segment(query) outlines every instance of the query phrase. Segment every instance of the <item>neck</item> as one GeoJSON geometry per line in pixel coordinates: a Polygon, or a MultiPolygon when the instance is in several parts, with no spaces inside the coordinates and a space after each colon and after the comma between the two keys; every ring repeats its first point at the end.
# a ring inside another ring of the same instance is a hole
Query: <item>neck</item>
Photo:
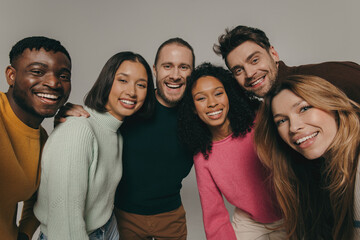
{"type": "Polygon", "coordinates": [[[210,130],[212,134],[212,141],[219,141],[226,138],[227,137],[231,134],[232,134],[232,130],[230,126],[231,125],[225,125],[225,124],[220,127],[214,128],[210,128],[210,130]]]}
{"type": "Polygon", "coordinates": [[[9,90],[6,94],[7,97],[11,108],[15,114],[23,123],[32,128],[37,129],[39,128],[44,118],[37,115],[31,113],[20,107],[16,102],[13,97],[12,91],[10,88],[9,90]]]}

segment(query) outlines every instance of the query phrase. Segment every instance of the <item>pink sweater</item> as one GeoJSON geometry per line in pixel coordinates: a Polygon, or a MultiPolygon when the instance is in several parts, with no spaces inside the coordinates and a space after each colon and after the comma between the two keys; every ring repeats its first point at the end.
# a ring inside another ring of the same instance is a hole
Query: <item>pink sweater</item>
{"type": "Polygon", "coordinates": [[[230,219],[229,214],[224,203],[223,196],[233,205],[245,212],[249,214],[252,219],[261,223],[271,223],[281,219],[281,215],[272,188],[267,180],[267,174],[256,154],[253,142],[253,134],[252,132],[243,137],[232,138],[232,135],[222,140],[213,143],[212,151],[207,161],[200,152],[194,156],[194,163],[203,214],[203,218],[206,235],[208,240],[215,239],[217,240],[222,239],[230,240],[236,238],[230,219]]]}

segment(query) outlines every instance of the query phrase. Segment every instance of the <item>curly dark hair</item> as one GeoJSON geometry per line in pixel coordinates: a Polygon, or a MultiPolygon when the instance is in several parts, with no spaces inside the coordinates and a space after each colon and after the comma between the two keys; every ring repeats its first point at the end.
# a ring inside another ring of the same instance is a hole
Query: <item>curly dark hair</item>
{"type": "Polygon", "coordinates": [[[233,133],[233,137],[243,136],[250,132],[253,125],[255,114],[255,110],[260,103],[256,100],[249,98],[233,77],[230,71],[218,66],[215,66],[209,63],[203,63],[197,67],[187,79],[187,84],[183,99],[180,105],[178,121],[178,136],[180,141],[193,155],[201,152],[207,160],[212,148],[212,135],[208,127],[198,116],[195,112],[195,107],[192,95],[192,90],[194,85],[198,79],[204,76],[212,76],[219,80],[223,85],[229,101],[229,109],[228,116],[233,133]]]}

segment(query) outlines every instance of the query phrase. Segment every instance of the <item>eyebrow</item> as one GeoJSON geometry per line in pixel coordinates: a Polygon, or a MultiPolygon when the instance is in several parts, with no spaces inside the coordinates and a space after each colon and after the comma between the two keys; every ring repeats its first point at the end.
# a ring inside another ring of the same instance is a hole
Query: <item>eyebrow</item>
{"type": "Polygon", "coordinates": [[[171,62],[163,62],[161,65],[163,66],[164,65],[175,65],[171,62]]]}
{"type": "Polygon", "coordinates": [[[61,71],[65,71],[71,74],[71,70],[67,68],[61,68],[61,71]]]}
{"type": "Polygon", "coordinates": [[[125,73],[119,72],[121,73],[117,73],[116,75],[120,75],[127,76],[128,78],[129,75],[125,73]]]}
{"type": "Polygon", "coordinates": [[[34,62],[30,63],[27,67],[36,66],[36,65],[40,65],[47,68],[48,66],[49,65],[39,62],[34,62]]]}
{"type": "MultiPolygon", "coordinates": [[[[116,74],[116,76],[121,75],[127,77],[129,77],[129,74],[124,73],[120,72],[121,73],[116,74]]],[[[148,80],[146,79],[141,78],[137,80],[148,82],[148,80]]]]}
{"type": "MultiPolygon", "coordinates": [[[[173,65],[174,67],[175,64],[171,62],[165,62],[161,64],[162,66],[165,65],[173,65]]],[[[190,66],[188,67],[192,68],[190,64],[184,63],[179,63],[179,66],[183,65],[190,66]]]]}
{"type": "MultiPolygon", "coordinates": [[[[218,88],[224,89],[225,93],[226,92],[224,87],[223,86],[219,86],[214,89],[215,90],[220,89],[218,88]]],[[[199,91],[201,92],[198,92],[192,96],[194,97],[199,94],[203,94],[203,91],[199,91]]]]}
{"type": "MultiPolygon", "coordinates": [[[[297,102],[292,105],[291,108],[292,109],[298,106],[303,102],[307,102],[305,100],[301,100],[297,102]]],[[[273,118],[274,118],[281,116],[285,116],[282,114],[275,114],[274,116],[273,114],[273,118]]]]}
{"type": "MultiPolygon", "coordinates": [[[[27,68],[30,67],[39,65],[45,68],[46,68],[50,67],[48,65],[41,62],[32,62],[34,63],[30,63],[27,67],[27,68]]],[[[59,70],[61,71],[65,71],[69,73],[71,73],[71,70],[69,69],[70,68],[64,67],[59,70]]]]}
{"type": "MultiPolygon", "coordinates": [[[[260,51],[256,51],[252,53],[246,58],[246,62],[250,61],[251,58],[255,55],[259,53],[260,53],[260,51]]],[[[230,71],[234,71],[235,69],[240,68],[240,65],[236,65],[230,69],[230,71]]]]}

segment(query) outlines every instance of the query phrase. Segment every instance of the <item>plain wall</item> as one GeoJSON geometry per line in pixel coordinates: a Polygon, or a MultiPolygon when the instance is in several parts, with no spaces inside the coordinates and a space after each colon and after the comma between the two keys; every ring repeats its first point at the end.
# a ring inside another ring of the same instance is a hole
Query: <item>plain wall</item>
{"type": "MultiPolygon", "coordinates": [[[[4,71],[9,62],[8,55],[11,48],[18,40],[28,36],[43,35],[60,40],[70,53],[73,62],[72,79],[72,91],[69,101],[82,104],[84,96],[93,84],[105,62],[118,51],[129,50],[139,53],[152,65],[158,45],[169,38],[177,36],[184,38],[193,46],[196,56],[196,66],[206,60],[223,66],[223,60],[212,51],[212,46],[227,27],[231,28],[238,25],[246,25],[260,28],[266,32],[272,44],[278,52],[281,60],[285,61],[288,66],[334,60],[347,60],[360,63],[360,33],[359,29],[360,17],[359,13],[360,1],[356,0],[311,0],[297,1],[263,0],[251,1],[231,0],[215,1],[197,0],[169,1],[161,0],[144,1],[136,0],[109,1],[89,0],[63,0],[59,1],[49,0],[0,0],[0,68],[4,71]]],[[[201,209],[193,170],[183,183],[182,198],[187,214],[189,240],[205,239],[202,221],[201,209]]],[[[8,87],[3,74],[0,83],[0,91],[7,91],[8,87]]],[[[50,134],[52,128],[52,119],[48,119],[43,124],[50,134]]]]}

